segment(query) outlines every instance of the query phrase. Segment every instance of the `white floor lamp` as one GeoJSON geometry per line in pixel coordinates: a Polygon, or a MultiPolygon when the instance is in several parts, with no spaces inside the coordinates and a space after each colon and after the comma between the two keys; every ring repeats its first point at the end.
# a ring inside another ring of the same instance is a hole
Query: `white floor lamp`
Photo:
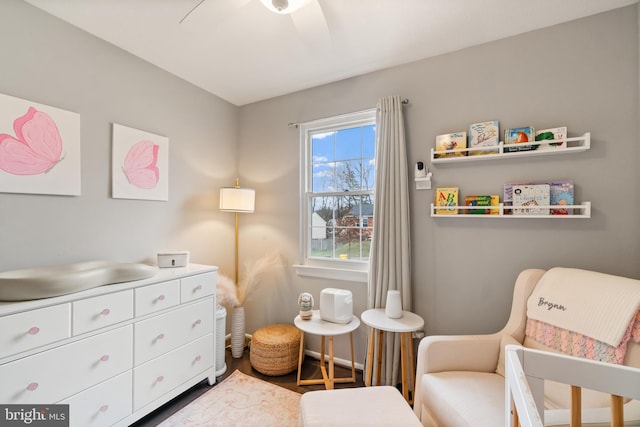
{"type": "MultiPolygon", "coordinates": [[[[238,213],[253,213],[255,205],[255,190],[248,188],[241,188],[239,185],[239,179],[236,177],[236,182],[234,187],[224,187],[220,189],[220,200],[219,209],[222,211],[235,213],[235,282],[237,287],[239,278],[238,233],[238,213]]],[[[231,349],[233,358],[241,358],[244,350],[245,334],[245,324],[244,307],[240,305],[233,308],[231,323],[231,349]]]]}

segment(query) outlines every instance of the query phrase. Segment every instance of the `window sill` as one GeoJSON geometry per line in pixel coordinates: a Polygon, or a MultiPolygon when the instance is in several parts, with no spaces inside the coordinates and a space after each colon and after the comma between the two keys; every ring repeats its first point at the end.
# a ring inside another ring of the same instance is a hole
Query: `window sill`
{"type": "Polygon", "coordinates": [[[304,265],[293,265],[296,271],[296,274],[300,276],[322,278],[335,280],[339,280],[355,282],[366,283],[368,282],[368,271],[363,271],[353,270],[334,268],[314,266],[304,265]]]}

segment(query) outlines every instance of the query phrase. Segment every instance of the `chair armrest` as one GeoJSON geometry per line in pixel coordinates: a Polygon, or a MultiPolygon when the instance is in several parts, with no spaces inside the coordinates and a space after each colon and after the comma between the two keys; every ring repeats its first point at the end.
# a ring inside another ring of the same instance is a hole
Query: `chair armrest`
{"type": "Polygon", "coordinates": [[[446,371],[467,371],[492,372],[496,369],[500,348],[501,334],[489,334],[483,335],[435,336],[429,336],[422,339],[418,348],[416,374],[416,378],[424,374],[446,371]]]}
{"type": "Polygon", "coordinates": [[[423,406],[420,385],[424,374],[446,371],[468,371],[493,372],[497,366],[500,348],[501,333],[478,335],[432,336],[425,337],[420,342],[418,350],[414,391],[414,414],[427,426],[435,425],[429,414],[423,412],[423,406]]]}

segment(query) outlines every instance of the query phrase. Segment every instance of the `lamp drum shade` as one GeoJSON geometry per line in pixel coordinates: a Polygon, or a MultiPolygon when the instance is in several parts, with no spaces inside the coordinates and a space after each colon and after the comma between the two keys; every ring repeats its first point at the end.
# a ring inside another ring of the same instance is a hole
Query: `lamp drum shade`
{"type": "Polygon", "coordinates": [[[230,187],[225,187],[220,189],[220,201],[219,208],[221,211],[234,212],[253,213],[255,205],[255,190],[250,188],[230,187]]]}

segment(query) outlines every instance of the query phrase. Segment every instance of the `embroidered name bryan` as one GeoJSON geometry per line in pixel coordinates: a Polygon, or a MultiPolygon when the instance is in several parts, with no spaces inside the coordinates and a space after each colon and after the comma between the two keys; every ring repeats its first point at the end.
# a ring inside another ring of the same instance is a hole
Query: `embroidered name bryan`
{"type": "Polygon", "coordinates": [[[566,307],[560,304],[553,303],[545,300],[543,296],[539,298],[538,306],[541,306],[546,305],[548,310],[557,309],[557,310],[566,311],[566,307]]]}

